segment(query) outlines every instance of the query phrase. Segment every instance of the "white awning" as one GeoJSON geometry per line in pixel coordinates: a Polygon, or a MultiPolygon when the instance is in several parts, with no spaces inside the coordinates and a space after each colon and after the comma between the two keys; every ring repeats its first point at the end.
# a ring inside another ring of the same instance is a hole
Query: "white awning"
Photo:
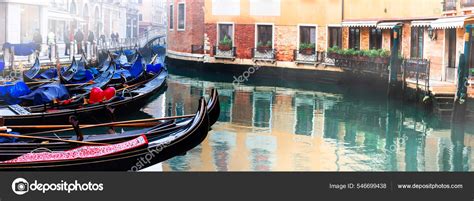
{"type": "Polygon", "coordinates": [[[411,27],[429,27],[433,21],[434,20],[424,20],[422,21],[412,21],[411,23],[411,27]]]}
{"type": "Polygon", "coordinates": [[[392,29],[396,26],[400,26],[403,24],[400,22],[385,22],[377,24],[377,28],[380,29],[392,29]]]}
{"type": "Polygon", "coordinates": [[[464,22],[467,17],[468,16],[459,16],[461,17],[457,17],[441,18],[436,20],[431,23],[431,28],[436,29],[444,29],[457,28],[461,28],[464,26],[464,22]]]}
{"type": "Polygon", "coordinates": [[[344,21],[343,23],[342,21],[342,26],[345,27],[376,27],[378,21],[344,21]]]}
{"type": "Polygon", "coordinates": [[[50,11],[48,13],[48,19],[62,21],[69,21],[73,19],[73,18],[70,13],[66,12],[50,11]]]}

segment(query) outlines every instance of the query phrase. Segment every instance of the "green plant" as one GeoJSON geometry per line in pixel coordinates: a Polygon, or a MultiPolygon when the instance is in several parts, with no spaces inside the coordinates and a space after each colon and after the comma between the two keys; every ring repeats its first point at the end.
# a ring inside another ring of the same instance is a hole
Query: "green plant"
{"type": "Polygon", "coordinates": [[[367,52],[367,56],[371,58],[374,58],[379,57],[380,54],[379,53],[377,50],[371,49],[373,50],[368,50],[367,52]]]}
{"type": "Polygon", "coordinates": [[[390,51],[382,49],[377,50],[378,52],[380,57],[389,57],[390,55],[390,51]]]}
{"type": "Polygon", "coordinates": [[[309,43],[301,43],[299,47],[300,50],[309,49],[315,49],[315,44],[309,43]]]}
{"type": "Polygon", "coordinates": [[[232,41],[229,37],[225,36],[224,37],[219,43],[219,45],[232,47],[232,41]]]}
{"type": "Polygon", "coordinates": [[[339,53],[339,52],[341,49],[337,46],[332,46],[334,47],[329,47],[327,51],[329,52],[327,53],[339,53]]]}
{"type": "Polygon", "coordinates": [[[268,41],[265,43],[261,41],[260,40],[257,44],[257,48],[262,47],[272,47],[272,42],[270,41],[268,41]]]}

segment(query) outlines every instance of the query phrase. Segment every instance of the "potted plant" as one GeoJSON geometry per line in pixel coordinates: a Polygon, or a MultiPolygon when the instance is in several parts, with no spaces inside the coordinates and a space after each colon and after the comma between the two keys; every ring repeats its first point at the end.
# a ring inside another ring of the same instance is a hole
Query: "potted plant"
{"type": "Polygon", "coordinates": [[[232,48],[232,40],[228,37],[226,36],[220,41],[218,46],[219,50],[224,51],[230,51],[232,48]]]}
{"type": "Polygon", "coordinates": [[[373,49],[368,51],[367,52],[367,56],[368,56],[370,61],[372,62],[376,62],[377,58],[379,58],[379,52],[377,50],[373,49]]]}
{"type": "Polygon", "coordinates": [[[337,59],[339,58],[340,51],[341,51],[338,46],[334,46],[329,48],[328,47],[327,53],[328,51],[328,58],[332,58],[337,59]]]}
{"type": "Polygon", "coordinates": [[[309,43],[301,43],[299,49],[301,54],[308,55],[313,55],[315,51],[315,44],[309,43]]]}
{"type": "Polygon", "coordinates": [[[378,56],[379,54],[378,61],[376,62],[381,63],[388,64],[390,61],[390,51],[382,49],[379,49],[378,52],[378,56]]]}
{"type": "Polygon", "coordinates": [[[271,41],[267,41],[266,43],[260,41],[260,42],[257,43],[257,51],[261,53],[265,53],[271,51],[272,47],[272,43],[271,41]]]}

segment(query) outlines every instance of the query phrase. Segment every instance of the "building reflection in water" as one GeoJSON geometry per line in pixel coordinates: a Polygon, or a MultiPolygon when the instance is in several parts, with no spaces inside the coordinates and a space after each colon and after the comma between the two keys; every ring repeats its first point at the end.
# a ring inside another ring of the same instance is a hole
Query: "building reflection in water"
{"type": "MultiPolygon", "coordinates": [[[[471,150],[474,145],[473,128],[454,128],[440,126],[443,119],[434,118],[415,107],[370,99],[371,95],[353,97],[346,94],[338,94],[273,87],[263,87],[243,86],[236,89],[229,83],[220,83],[201,81],[179,76],[171,76],[168,83],[168,89],[166,93],[150,103],[149,107],[161,106],[160,112],[170,115],[193,114],[197,108],[197,100],[209,92],[211,87],[218,88],[220,93],[221,113],[218,121],[206,140],[198,147],[183,156],[176,157],[164,163],[164,170],[181,171],[187,170],[206,171],[279,171],[306,170],[321,171],[471,171],[474,156],[471,150]]],[[[156,112],[145,107],[144,112],[156,112]]]]}

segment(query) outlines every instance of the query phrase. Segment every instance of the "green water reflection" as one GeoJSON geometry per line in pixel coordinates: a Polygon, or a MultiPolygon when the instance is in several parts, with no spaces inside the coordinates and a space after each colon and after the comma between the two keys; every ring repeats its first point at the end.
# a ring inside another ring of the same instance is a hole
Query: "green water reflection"
{"type": "Polygon", "coordinates": [[[218,88],[220,93],[221,109],[219,120],[203,143],[183,156],[176,157],[163,163],[163,171],[472,171],[474,155],[471,150],[474,145],[474,129],[472,124],[451,127],[447,121],[429,114],[422,109],[410,104],[403,104],[399,102],[389,102],[382,96],[377,97],[370,91],[341,90],[336,92],[325,90],[303,90],[280,87],[257,86],[243,85],[235,89],[231,83],[204,81],[194,78],[171,75],[168,84],[168,89],[164,94],[152,101],[143,109],[144,113],[154,116],[192,114],[197,108],[197,101],[199,97],[207,94],[212,87],[218,88]]]}

